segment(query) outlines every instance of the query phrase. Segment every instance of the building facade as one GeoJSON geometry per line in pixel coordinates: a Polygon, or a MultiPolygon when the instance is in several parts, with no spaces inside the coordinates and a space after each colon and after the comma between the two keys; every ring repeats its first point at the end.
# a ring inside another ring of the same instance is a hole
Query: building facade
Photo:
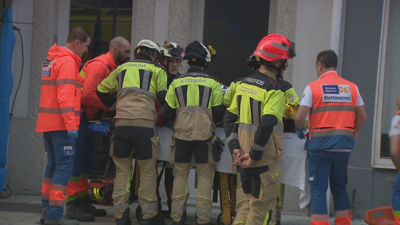
{"type": "MultiPolygon", "coordinates": [[[[365,210],[380,206],[390,205],[391,189],[397,173],[390,160],[388,134],[391,118],[397,108],[395,101],[400,92],[398,72],[400,68],[396,55],[399,49],[400,27],[396,25],[396,21],[400,21],[400,0],[265,0],[246,1],[234,0],[227,5],[225,1],[197,0],[132,0],[130,40],[133,46],[142,38],[152,39],[162,44],[166,40],[174,41],[184,46],[194,40],[208,42],[217,48],[217,58],[214,65],[210,67],[210,73],[220,76],[222,81],[227,84],[236,78],[246,75],[245,60],[252,52],[261,38],[269,33],[283,34],[296,43],[297,57],[291,61],[284,77],[292,83],[299,96],[308,83],[316,79],[315,64],[316,55],[322,50],[333,49],[338,53],[340,61],[338,71],[341,76],[357,84],[365,103],[368,120],[358,134],[358,138],[350,160],[348,171],[348,187],[350,193],[354,193],[354,215],[358,218],[362,218],[365,210]]],[[[41,184],[46,158],[44,150],[42,134],[35,133],[36,121],[39,105],[41,78],[40,74],[41,64],[52,44],[64,45],[70,28],[80,22],[72,19],[77,17],[72,12],[81,5],[89,4],[90,0],[13,0],[12,4],[13,22],[20,29],[22,41],[16,36],[13,64],[14,88],[12,101],[20,78],[21,83],[14,107],[9,140],[7,168],[8,172],[7,181],[15,194],[39,195],[41,191],[41,184]],[[23,73],[20,77],[23,60],[23,73]]],[[[297,202],[299,191],[293,188],[287,191],[285,212],[307,213],[307,210],[299,210],[297,205],[288,202],[297,202]]],[[[118,28],[113,33],[118,35],[118,28]]]]}

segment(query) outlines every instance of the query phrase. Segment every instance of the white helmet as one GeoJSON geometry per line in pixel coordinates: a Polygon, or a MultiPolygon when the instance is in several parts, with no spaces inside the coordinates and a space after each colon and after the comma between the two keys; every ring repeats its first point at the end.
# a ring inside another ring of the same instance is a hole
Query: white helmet
{"type": "Polygon", "coordinates": [[[207,53],[206,60],[207,63],[211,63],[213,57],[215,57],[216,52],[213,46],[209,45],[208,48],[202,43],[200,43],[204,49],[205,49],[207,53]]]}
{"type": "Polygon", "coordinates": [[[159,44],[151,40],[146,39],[142,39],[137,45],[134,49],[134,53],[135,59],[138,52],[139,53],[140,51],[139,47],[145,47],[155,51],[159,54],[161,55],[161,50],[159,44]]]}
{"type": "Polygon", "coordinates": [[[184,49],[174,42],[171,42],[165,41],[163,46],[161,48],[161,53],[163,57],[167,57],[174,58],[183,59],[183,58],[185,54],[184,49]]]}

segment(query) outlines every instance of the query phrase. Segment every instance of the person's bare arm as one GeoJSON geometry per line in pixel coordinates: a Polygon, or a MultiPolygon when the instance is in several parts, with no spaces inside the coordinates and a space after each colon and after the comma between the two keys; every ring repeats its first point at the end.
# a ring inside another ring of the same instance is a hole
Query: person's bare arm
{"type": "Polygon", "coordinates": [[[400,170],[400,135],[394,135],[390,137],[390,153],[392,161],[394,165],[397,170],[400,170]]]}
{"type": "Polygon", "coordinates": [[[305,123],[305,118],[306,120],[307,115],[310,111],[311,108],[303,105],[300,105],[300,106],[297,112],[296,111],[295,122],[296,128],[299,130],[301,130],[305,123]]]}
{"type": "Polygon", "coordinates": [[[356,109],[356,114],[355,125],[354,127],[356,131],[359,131],[360,129],[367,119],[367,115],[364,106],[357,106],[356,109]]]}

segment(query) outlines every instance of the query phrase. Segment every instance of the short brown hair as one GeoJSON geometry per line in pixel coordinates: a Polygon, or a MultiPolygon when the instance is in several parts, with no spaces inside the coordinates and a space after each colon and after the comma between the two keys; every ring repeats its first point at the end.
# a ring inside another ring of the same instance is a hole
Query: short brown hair
{"type": "Polygon", "coordinates": [[[67,38],[67,43],[73,42],[74,41],[78,39],[79,40],[82,42],[86,42],[87,40],[90,36],[88,32],[84,29],[81,27],[76,27],[72,30],[71,30],[67,38]]]}

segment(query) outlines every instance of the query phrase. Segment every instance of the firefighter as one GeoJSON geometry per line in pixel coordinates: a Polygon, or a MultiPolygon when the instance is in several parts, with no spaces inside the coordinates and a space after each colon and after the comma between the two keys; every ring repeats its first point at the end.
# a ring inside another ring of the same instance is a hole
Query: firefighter
{"type": "MultiPolygon", "coordinates": [[[[161,51],[163,58],[161,65],[165,68],[167,75],[167,89],[174,79],[179,75],[179,71],[184,54],[184,49],[174,42],[165,41],[163,46],[161,46],[161,51]]],[[[173,180],[174,180],[173,173],[173,168],[168,162],[165,169],[164,185],[167,197],[167,202],[168,208],[167,217],[170,217],[171,209],[172,198],[173,180]]]]}
{"type": "MultiPolygon", "coordinates": [[[[397,99],[397,103],[398,109],[395,115],[393,116],[391,124],[391,128],[389,134],[390,139],[391,157],[393,163],[397,171],[399,171],[400,170],[400,95],[397,99]]],[[[392,196],[393,215],[395,216],[395,225],[400,225],[400,172],[398,172],[398,174],[395,181],[393,185],[392,196]]]]}
{"type": "Polygon", "coordinates": [[[116,114],[114,121],[115,127],[111,143],[110,156],[112,156],[116,167],[116,175],[113,196],[114,212],[117,225],[130,225],[131,221],[129,217],[130,212],[128,201],[130,194],[129,188],[132,171],[132,159],[134,151],[137,160],[140,172],[139,202],[142,209],[143,218],[140,222],[141,225],[163,225],[164,223],[158,210],[158,202],[156,189],[157,175],[156,166],[158,155],[158,137],[155,131],[157,117],[157,113],[155,108],[156,100],[163,104],[165,100],[167,81],[167,76],[165,72],[157,62],[161,58],[159,45],[153,41],[145,39],[140,41],[134,50],[134,60],[121,65],[115,70],[105,79],[101,82],[97,89],[97,94],[106,106],[109,98],[109,93],[118,93],[117,101],[116,114]]]}
{"type": "Polygon", "coordinates": [[[73,225],[80,224],[76,221],[68,220],[63,217],[64,211],[63,207],[65,200],[65,193],[72,170],[75,151],[75,140],[78,136],[78,131],[80,119],[81,89],[82,78],[79,73],[79,69],[82,55],[87,51],[91,40],[88,33],[82,27],[76,27],[68,34],[66,47],[62,47],[55,44],[49,50],[48,55],[42,66],[42,84],[41,89],[39,111],[36,128],[36,132],[43,132],[44,143],[47,154],[47,162],[42,187],[42,210],[41,223],[50,224],[73,225]]]}
{"type": "Polygon", "coordinates": [[[274,209],[276,200],[280,191],[280,162],[282,158],[283,144],[283,125],[282,121],[285,102],[282,86],[277,80],[287,65],[286,60],[294,57],[294,43],[289,41],[286,37],[278,34],[272,34],[263,38],[259,43],[254,53],[260,67],[254,74],[245,78],[236,85],[234,97],[224,116],[224,127],[229,147],[234,159],[233,165],[240,165],[237,169],[240,177],[242,191],[237,192],[236,214],[234,224],[262,224],[267,222],[269,217],[268,211],[274,209]]]}
{"type": "Polygon", "coordinates": [[[173,80],[179,75],[180,75],[179,71],[181,64],[182,61],[185,54],[184,49],[174,42],[165,41],[163,46],[161,46],[161,51],[163,58],[164,59],[160,62],[164,67],[166,69],[168,80],[167,86],[169,87],[173,80]]]}
{"type": "Polygon", "coordinates": [[[298,136],[302,139],[307,131],[303,127],[307,114],[310,113],[309,118],[310,123],[307,140],[305,146],[308,156],[308,166],[309,180],[311,191],[311,207],[312,205],[311,225],[329,225],[329,219],[327,209],[326,193],[329,179],[330,189],[333,196],[336,217],[335,224],[345,225],[350,224],[352,215],[350,201],[346,187],[347,183],[347,169],[349,157],[354,146],[354,137],[366,120],[366,114],[363,101],[355,84],[340,77],[336,71],[338,59],[336,53],[330,49],[319,53],[316,60],[316,71],[318,76],[318,80],[312,82],[305,88],[301,102],[295,118],[298,136]]]}
{"type": "Polygon", "coordinates": [[[97,96],[96,91],[98,85],[104,79],[118,66],[130,60],[131,47],[129,41],[122,37],[115,37],[110,42],[108,53],[104,54],[86,62],[80,73],[85,80],[84,82],[82,96],[82,107],[84,111],[81,116],[80,126],[76,143],[76,149],[73,169],[66,192],[66,201],[67,209],[65,215],[71,219],[75,219],[79,221],[88,222],[94,221],[94,216],[106,216],[107,212],[103,209],[97,209],[90,204],[90,197],[88,193],[89,186],[88,179],[92,164],[91,163],[94,157],[95,141],[96,135],[87,128],[89,124],[89,120],[101,120],[104,112],[111,110],[103,104],[97,96]]]}
{"type": "Polygon", "coordinates": [[[245,78],[238,78],[230,83],[229,87],[227,89],[226,93],[224,94],[223,103],[227,108],[229,107],[231,103],[234,96],[236,90],[236,86],[239,82],[243,80],[245,78]]]}
{"type": "Polygon", "coordinates": [[[173,221],[172,224],[185,224],[181,217],[184,213],[186,203],[189,196],[187,182],[189,171],[190,171],[192,154],[194,155],[198,180],[196,203],[197,224],[209,224],[211,215],[212,204],[211,197],[212,191],[213,175],[215,171],[215,163],[213,158],[212,145],[211,141],[215,128],[215,124],[221,121],[225,108],[222,104],[222,93],[220,84],[216,78],[211,76],[204,72],[211,62],[216,53],[212,46],[207,47],[198,41],[194,41],[185,48],[185,54],[184,59],[188,60],[189,68],[187,73],[180,75],[173,81],[168,90],[165,107],[167,121],[174,121],[173,126],[175,130],[171,145],[171,159],[170,161],[173,165],[173,172],[174,178],[172,200],[172,209],[171,216],[173,221]]]}
{"type": "MultiPolygon", "coordinates": [[[[294,127],[294,116],[297,111],[299,104],[299,100],[298,96],[293,87],[288,81],[284,80],[283,75],[284,70],[287,68],[288,64],[285,62],[285,66],[281,68],[281,72],[279,74],[277,78],[278,83],[281,85],[281,88],[285,95],[285,107],[283,111],[284,118],[283,119],[284,129],[284,133],[291,133],[291,128],[294,127]]],[[[281,213],[283,209],[283,203],[285,191],[285,184],[281,184],[280,194],[277,199],[277,202],[274,209],[270,211],[269,217],[270,221],[267,223],[270,225],[280,225],[281,213]]],[[[256,55],[252,54],[247,61],[247,65],[249,69],[256,70],[260,68],[256,55]]]]}

